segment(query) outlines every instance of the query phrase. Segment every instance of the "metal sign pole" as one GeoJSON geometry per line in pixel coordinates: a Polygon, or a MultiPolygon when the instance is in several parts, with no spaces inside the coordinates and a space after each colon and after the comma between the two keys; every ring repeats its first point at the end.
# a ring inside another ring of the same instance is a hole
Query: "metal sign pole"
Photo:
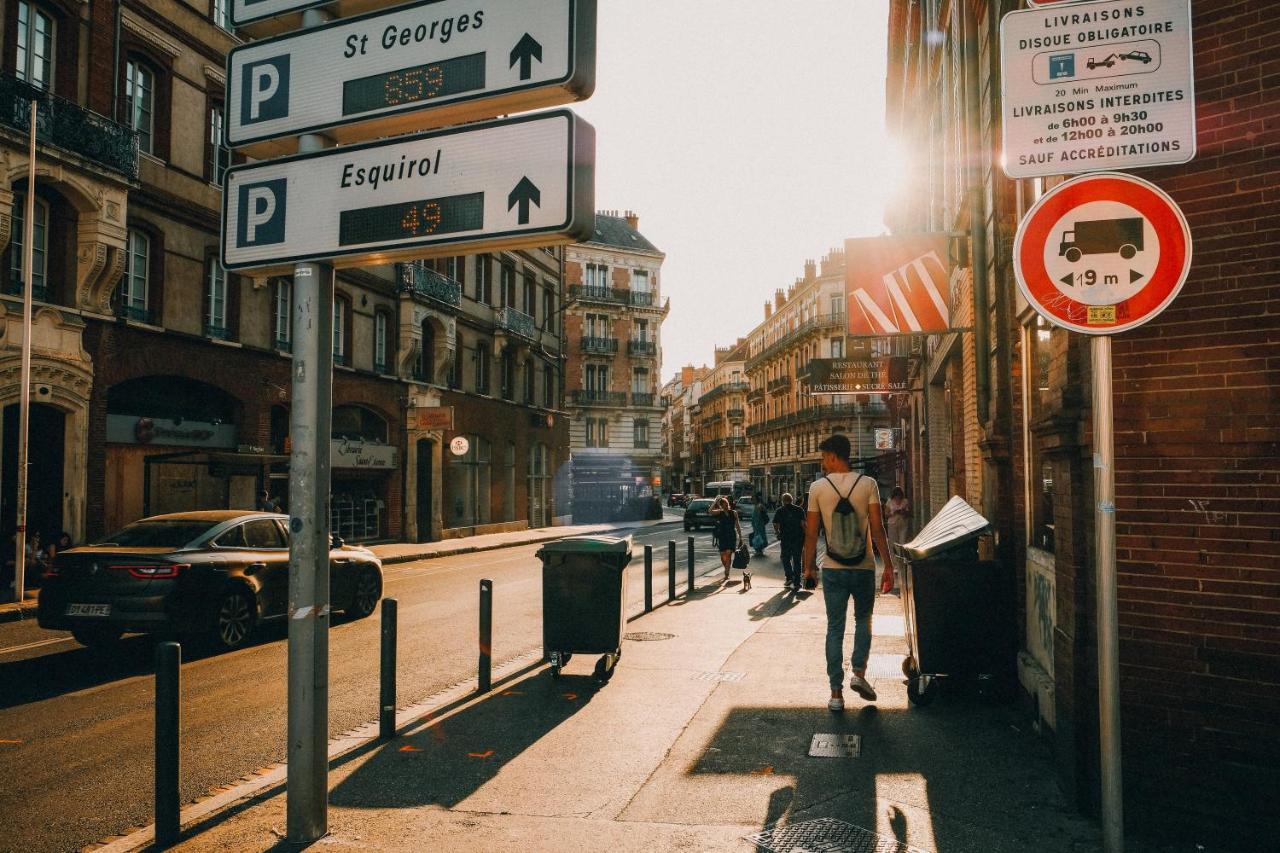
{"type": "Polygon", "coordinates": [[[1123,792],[1121,758],[1116,549],[1112,368],[1111,338],[1105,334],[1092,337],[1094,474],[1095,486],[1095,558],[1096,565],[1101,802],[1102,827],[1105,853],[1123,853],[1123,792]]]}
{"type": "MultiPolygon", "coordinates": [[[[295,266],[292,289],[293,346],[290,433],[291,448],[289,505],[290,515],[287,760],[287,838],[292,843],[311,843],[327,835],[328,650],[330,518],[329,509],[332,397],[334,274],[330,263],[306,263],[295,266]]],[[[325,136],[307,135],[299,138],[300,151],[318,151],[333,144],[325,136]]],[[[304,28],[323,24],[331,16],[324,10],[307,10],[303,15],[304,28]]]]}
{"type": "MultiPolygon", "coordinates": [[[[29,153],[23,229],[23,333],[21,361],[16,498],[15,570],[14,583],[15,601],[21,604],[25,599],[26,545],[27,533],[26,529],[28,494],[28,452],[30,397],[30,382],[32,347],[33,252],[36,176],[37,99],[30,100],[29,153]]],[[[37,555],[33,552],[31,564],[35,564],[37,555]]]]}

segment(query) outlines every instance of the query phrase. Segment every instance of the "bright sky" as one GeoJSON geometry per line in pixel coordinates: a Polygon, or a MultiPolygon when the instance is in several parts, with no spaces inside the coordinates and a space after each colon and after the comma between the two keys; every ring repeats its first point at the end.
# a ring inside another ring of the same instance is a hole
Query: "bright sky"
{"type": "Polygon", "coordinates": [[[843,245],[844,238],[884,233],[883,206],[901,171],[883,129],[887,0],[629,0],[603,0],[599,3],[597,85],[592,99],[572,107],[597,129],[597,210],[634,210],[640,217],[640,231],[666,255],[661,282],[672,309],[662,328],[664,382],[685,363],[712,364],[714,346],[730,344],[763,320],[763,302],[803,273],[803,264],[843,245]]]}

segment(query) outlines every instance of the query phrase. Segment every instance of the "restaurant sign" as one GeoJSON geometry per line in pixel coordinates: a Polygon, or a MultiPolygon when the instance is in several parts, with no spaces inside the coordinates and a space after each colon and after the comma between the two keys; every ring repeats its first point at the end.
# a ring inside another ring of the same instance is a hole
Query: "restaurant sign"
{"type": "Polygon", "coordinates": [[[840,359],[810,359],[807,377],[810,394],[866,394],[904,392],[908,390],[908,359],[904,356],[840,359]]]}
{"type": "Polygon", "coordinates": [[[331,467],[336,468],[391,469],[396,468],[396,448],[391,446],[346,439],[333,439],[331,446],[331,467]]]}

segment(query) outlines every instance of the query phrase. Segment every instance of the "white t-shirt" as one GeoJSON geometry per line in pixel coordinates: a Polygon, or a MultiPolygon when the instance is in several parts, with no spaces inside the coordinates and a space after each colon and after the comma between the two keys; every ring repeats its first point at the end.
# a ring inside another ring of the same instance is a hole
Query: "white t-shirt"
{"type": "Polygon", "coordinates": [[[830,474],[813,482],[810,487],[807,508],[809,512],[820,512],[824,530],[831,527],[832,514],[841,496],[847,495],[855,510],[867,547],[863,560],[856,564],[846,564],[836,561],[829,553],[821,559],[821,567],[834,569],[849,568],[876,568],[871,537],[869,508],[871,504],[880,504],[878,483],[874,478],[854,472],[841,472],[830,474]]]}

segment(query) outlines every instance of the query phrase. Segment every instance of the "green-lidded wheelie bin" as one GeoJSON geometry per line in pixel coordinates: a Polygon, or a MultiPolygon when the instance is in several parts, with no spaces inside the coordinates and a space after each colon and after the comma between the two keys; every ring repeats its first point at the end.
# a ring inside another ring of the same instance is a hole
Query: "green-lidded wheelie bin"
{"type": "Polygon", "coordinates": [[[632,557],[632,537],[578,536],[547,543],[536,554],[542,560],[543,620],[544,656],[550,661],[552,674],[555,678],[573,654],[601,654],[594,674],[603,680],[609,679],[621,654],[621,641],[626,620],[627,582],[626,568],[632,557]]]}
{"type": "Polygon", "coordinates": [[[908,680],[908,698],[914,705],[927,705],[935,696],[938,676],[993,678],[1007,682],[1015,668],[1015,647],[1012,579],[1008,575],[1007,567],[997,561],[978,559],[978,538],[990,530],[990,522],[957,495],[908,543],[893,546],[904,567],[903,598],[908,655],[902,669],[908,680]]]}

